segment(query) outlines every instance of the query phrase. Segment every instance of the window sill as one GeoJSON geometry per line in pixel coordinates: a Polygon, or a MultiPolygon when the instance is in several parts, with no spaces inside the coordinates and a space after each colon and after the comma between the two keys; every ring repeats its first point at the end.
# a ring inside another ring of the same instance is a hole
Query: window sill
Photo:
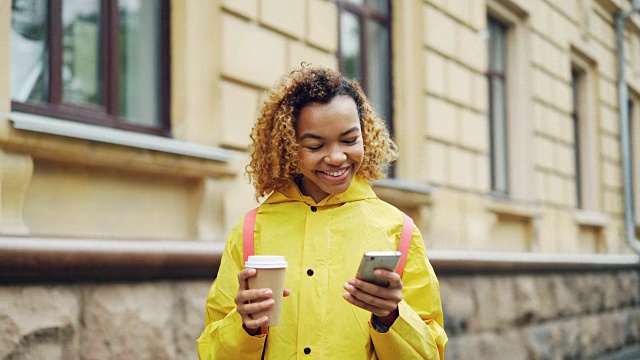
{"type": "Polygon", "coordinates": [[[609,225],[610,221],[610,217],[600,212],[588,210],[579,209],[574,212],[574,218],[577,224],[584,227],[604,228],[609,225]]]}
{"type": "Polygon", "coordinates": [[[211,146],[99,126],[18,112],[0,113],[0,118],[8,119],[14,129],[19,131],[10,131],[8,137],[2,140],[10,150],[28,153],[37,158],[116,168],[126,167],[139,171],[165,174],[170,173],[183,176],[212,176],[216,177],[234,175],[237,171],[230,165],[241,156],[239,152],[211,146]]]}
{"type": "Polygon", "coordinates": [[[150,135],[86,124],[79,123],[24,113],[10,112],[7,117],[13,123],[13,127],[17,129],[37,132],[94,141],[156,151],[223,162],[229,162],[236,156],[234,151],[229,150],[150,135]]]}
{"type": "Polygon", "coordinates": [[[434,187],[425,184],[421,184],[406,180],[400,179],[390,179],[375,180],[372,185],[376,194],[382,199],[402,207],[413,207],[421,205],[427,205],[433,203],[433,197],[434,187]]]}
{"type": "Polygon", "coordinates": [[[486,208],[500,217],[500,218],[524,221],[531,221],[542,216],[542,207],[536,204],[521,202],[509,199],[499,199],[491,196],[486,203],[486,208]]]}

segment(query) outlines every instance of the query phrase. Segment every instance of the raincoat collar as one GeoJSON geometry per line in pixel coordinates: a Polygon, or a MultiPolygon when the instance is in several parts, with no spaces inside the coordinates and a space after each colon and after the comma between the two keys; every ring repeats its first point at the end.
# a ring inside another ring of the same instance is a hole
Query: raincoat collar
{"type": "Polygon", "coordinates": [[[325,197],[324,199],[317,203],[309,196],[303,195],[298,187],[293,181],[288,184],[279,191],[274,192],[263,202],[266,204],[271,204],[289,202],[303,202],[309,205],[313,205],[320,206],[341,204],[354,201],[373,198],[378,198],[369,184],[364,179],[357,177],[355,177],[346,191],[342,193],[325,197]]]}

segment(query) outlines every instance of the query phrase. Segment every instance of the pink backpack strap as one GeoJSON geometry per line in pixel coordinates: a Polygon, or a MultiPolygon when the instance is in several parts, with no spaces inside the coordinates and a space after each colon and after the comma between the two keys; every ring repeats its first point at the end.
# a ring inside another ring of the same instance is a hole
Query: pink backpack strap
{"type": "Polygon", "coordinates": [[[400,251],[402,254],[397,267],[396,272],[402,277],[410,246],[412,238],[414,225],[413,221],[410,217],[403,213],[403,225],[397,251],[400,251]]]}
{"type": "Polygon", "coordinates": [[[257,213],[259,206],[246,213],[244,220],[243,227],[243,252],[244,262],[248,261],[248,257],[254,255],[254,231],[257,213]]]}

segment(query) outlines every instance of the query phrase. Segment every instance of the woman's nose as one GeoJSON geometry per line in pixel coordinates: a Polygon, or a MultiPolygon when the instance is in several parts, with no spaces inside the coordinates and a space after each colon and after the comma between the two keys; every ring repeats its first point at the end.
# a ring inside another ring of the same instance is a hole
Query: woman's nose
{"type": "Polygon", "coordinates": [[[326,155],[324,160],[327,164],[334,165],[340,165],[347,159],[347,155],[338,147],[332,149],[330,153],[326,155]]]}

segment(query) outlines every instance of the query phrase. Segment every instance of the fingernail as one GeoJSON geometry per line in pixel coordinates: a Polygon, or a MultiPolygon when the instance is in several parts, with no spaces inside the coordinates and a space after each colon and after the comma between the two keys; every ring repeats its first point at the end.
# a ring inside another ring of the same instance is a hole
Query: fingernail
{"type": "Polygon", "coordinates": [[[343,297],[345,300],[348,299],[349,296],[346,292],[345,294],[344,292],[343,297]]]}
{"type": "Polygon", "coordinates": [[[355,279],[351,278],[353,279],[350,279],[348,283],[352,285],[356,285],[357,284],[355,279]]]}
{"type": "Polygon", "coordinates": [[[267,296],[272,295],[272,290],[268,289],[269,290],[266,290],[262,293],[267,296]]]}
{"type": "Polygon", "coordinates": [[[380,270],[375,270],[375,275],[382,275],[382,271],[380,270]]]}
{"type": "Polygon", "coordinates": [[[353,286],[350,285],[350,284],[346,284],[344,285],[345,289],[350,291],[354,289],[353,286]]]}

